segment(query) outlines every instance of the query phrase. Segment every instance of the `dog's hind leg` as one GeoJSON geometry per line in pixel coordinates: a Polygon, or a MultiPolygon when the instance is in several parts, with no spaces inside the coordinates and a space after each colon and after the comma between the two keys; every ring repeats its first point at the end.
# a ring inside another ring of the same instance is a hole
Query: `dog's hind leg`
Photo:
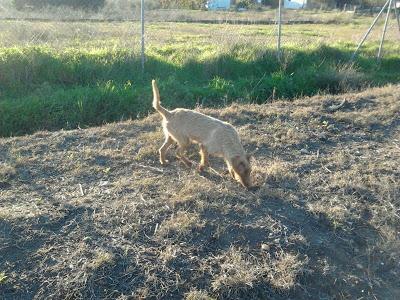
{"type": "Polygon", "coordinates": [[[199,167],[199,171],[203,171],[207,166],[208,168],[209,162],[208,157],[208,153],[207,149],[204,145],[200,144],[200,149],[201,161],[199,167]]]}
{"type": "Polygon", "coordinates": [[[165,165],[166,163],[166,158],[165,160],[166,152],[170,146],[173,143],[173,139],[168,135],[166,138],[164,143],[159,150],[160,160],[161,165],[165,165]]]}
{"type": "Polygon", "coordinates": [[[178,143],[178,148],[177,155],[178,153],[178,158],[182,160],[182,161],[187,167],[191,167],[192,166],[192,162],[187,158],[185,156],[185,151],[188,145],[188,143],[178,143]]]}

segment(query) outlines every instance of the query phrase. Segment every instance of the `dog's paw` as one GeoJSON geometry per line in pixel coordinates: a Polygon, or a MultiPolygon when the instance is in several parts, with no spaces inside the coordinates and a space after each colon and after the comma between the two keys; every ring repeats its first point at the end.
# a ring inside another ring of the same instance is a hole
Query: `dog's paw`
{"type": "Polygon", "coordinates": [[[207,167],[206,165],[199,165],[198,168],[199,173],[200,172],[204,172],[207,167]]]}
{"type": "Polygon", "coordinates": [[[168,165],[169,161],[167,160],[163,161],[160,161],[161,166],[165,167],[166,166],[168,165]]]}

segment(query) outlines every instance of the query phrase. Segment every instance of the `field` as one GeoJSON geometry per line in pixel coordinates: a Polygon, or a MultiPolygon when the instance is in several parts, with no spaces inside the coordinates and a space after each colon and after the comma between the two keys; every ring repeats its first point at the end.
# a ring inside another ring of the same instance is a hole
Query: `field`
{"type": "MultiPolygon", "coordinates": [[[[398,42],[399,34],[392,19],[389,28],[382,61],[378,63],[374,57],[378,49],[381,27],[375,29],[354,64],[349,63],[352,52],[371,22],[371,17],[349,15],[341,13],[321,13],[318,21],[326,24],[301,24],[284,26],[282,40],[284,51],[281,65],[276,58],[276,27],[271,25],[195,24],[186,23],[150,22],[146,28],[147,58],[145,74],[141,73],[139,47],[139,22],[79,22],[4,20],[0,21],[0,136],[14,136],[33,133],[38,130],[51,130],[81,128],[145,116],[151,111],[150,102],[151,97],[150,80],[156,77],[164,89],[168,90],[163,99],[170,106],[196,107],[221,107],[233,102],[261,104],[276,99],[292,99],[298,97],[327,93],[335,94],[398,82],[400,78],[400,47],[398,42]]],[[[310,12],[299,17],[317,18],[315,13],[310,12]]]]}
{"type": "Polygon", "coordinates": [[[400,34],[391,18],[380,63],[375,58],[379,46],[382,23],[374,30],[354,62],[349,62],[352,52],[372,21],[372,17],[338,12],[315,11],[285,12],[285,19],[304,22],[283,26],[281,63],[276,58],[276,26],[265,24],[227,24],[226,20],[252,23],[274,20],[273,11],[223,12],[212,14],[202,11],[154,10],[147,13],[145,72],[141,71],[138,17],[122,7],[107,7],[96,14],[63,11],[19,12],[10,10],[10,1],[4,0],[0,5],[0,299],[188,299],[400,299],[400,34]],[[151,81],[158,79],[163,106],[194,108],[229,122],[237,127],[245,148],[252,156],[254,186],[247,190],[231,180],[222,160],[211,158],[211,168],[201,173],[197,172],[198,149],[192,145],[188,156],[196,165],[189,170],[175,158],[175,149],[170,149],[168,167],[160,167],[157,152],[163,141],[160,118],[151,107],[151,81]]]}
{"type": "MultiPolygon", "coordinates": [[[[202,174],[186,168],[173,158],[174,150],[169,153],[170,166],[160,168],[156,153],[163,139],[158,115],[153,114],[143,119],[110,124],[101,127],[68,131],[40,132],[30,136],[0,139],[0,298],[7,299],[186,299],[399,299],[400,295],[400,218],[399,214],[400,172],[400,85],[389,86],[335,96],[329,95],[263,104],[234,104],[222,109],[202,109],[208,113],[230,122],[238,128],[246,148],[253,156],[253,179],[256,186],[248,191],[229,179],[220,160],[211,160],[213,168],[202,174]]],[[[192,148],[189,157],[198,162],[197,148],[192,148]]],[[[165,96],[169,91],[162,86],[161,93],[165,96]]]]}

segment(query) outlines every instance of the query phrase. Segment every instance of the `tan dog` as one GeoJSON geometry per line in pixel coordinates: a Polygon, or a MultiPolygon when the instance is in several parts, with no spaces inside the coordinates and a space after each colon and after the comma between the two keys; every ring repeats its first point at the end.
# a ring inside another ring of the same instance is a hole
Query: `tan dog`
{"type": "Polygon", "coordinates": [[[184,155],[185,150],[191,142],[198,143],[200,147],[201,162],[199,168],[201,172],[208,164],[208,155],[210,154],[223,157],[233,178],[241,183],[244,187],[249,187],[251,183],[250,180],[251,167],[249,161],[250,157],[246,154],[242,145],[238,134],[234,127],[230,124],[217,119],[192,110],[180,108],[169,111],[160,105],[160,97],[158,88],[155,80],[152,81],[153,95],[153,106],[163,117],[162,125],[165,136],[165,142],[159,150],[161,164],[166,165],[166,152],[170,145],[175,141],[178,145],[178,156],[187,166],[191,166],[191,162],[184,155]]]}

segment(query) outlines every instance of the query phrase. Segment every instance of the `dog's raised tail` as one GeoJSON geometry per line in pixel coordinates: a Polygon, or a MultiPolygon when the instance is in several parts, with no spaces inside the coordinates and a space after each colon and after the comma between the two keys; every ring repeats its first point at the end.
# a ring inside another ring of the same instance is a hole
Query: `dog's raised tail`
{"type": "Polygon", "coordinates": [[[159,90],[158,88],[155,80],[152,80],[153,98],[153,105],[154,109],[158,111],[163,117],[167,118],[170,114],[170,113],[168,110],[161,106],[160,101],[160,97],[159,90]]]}

